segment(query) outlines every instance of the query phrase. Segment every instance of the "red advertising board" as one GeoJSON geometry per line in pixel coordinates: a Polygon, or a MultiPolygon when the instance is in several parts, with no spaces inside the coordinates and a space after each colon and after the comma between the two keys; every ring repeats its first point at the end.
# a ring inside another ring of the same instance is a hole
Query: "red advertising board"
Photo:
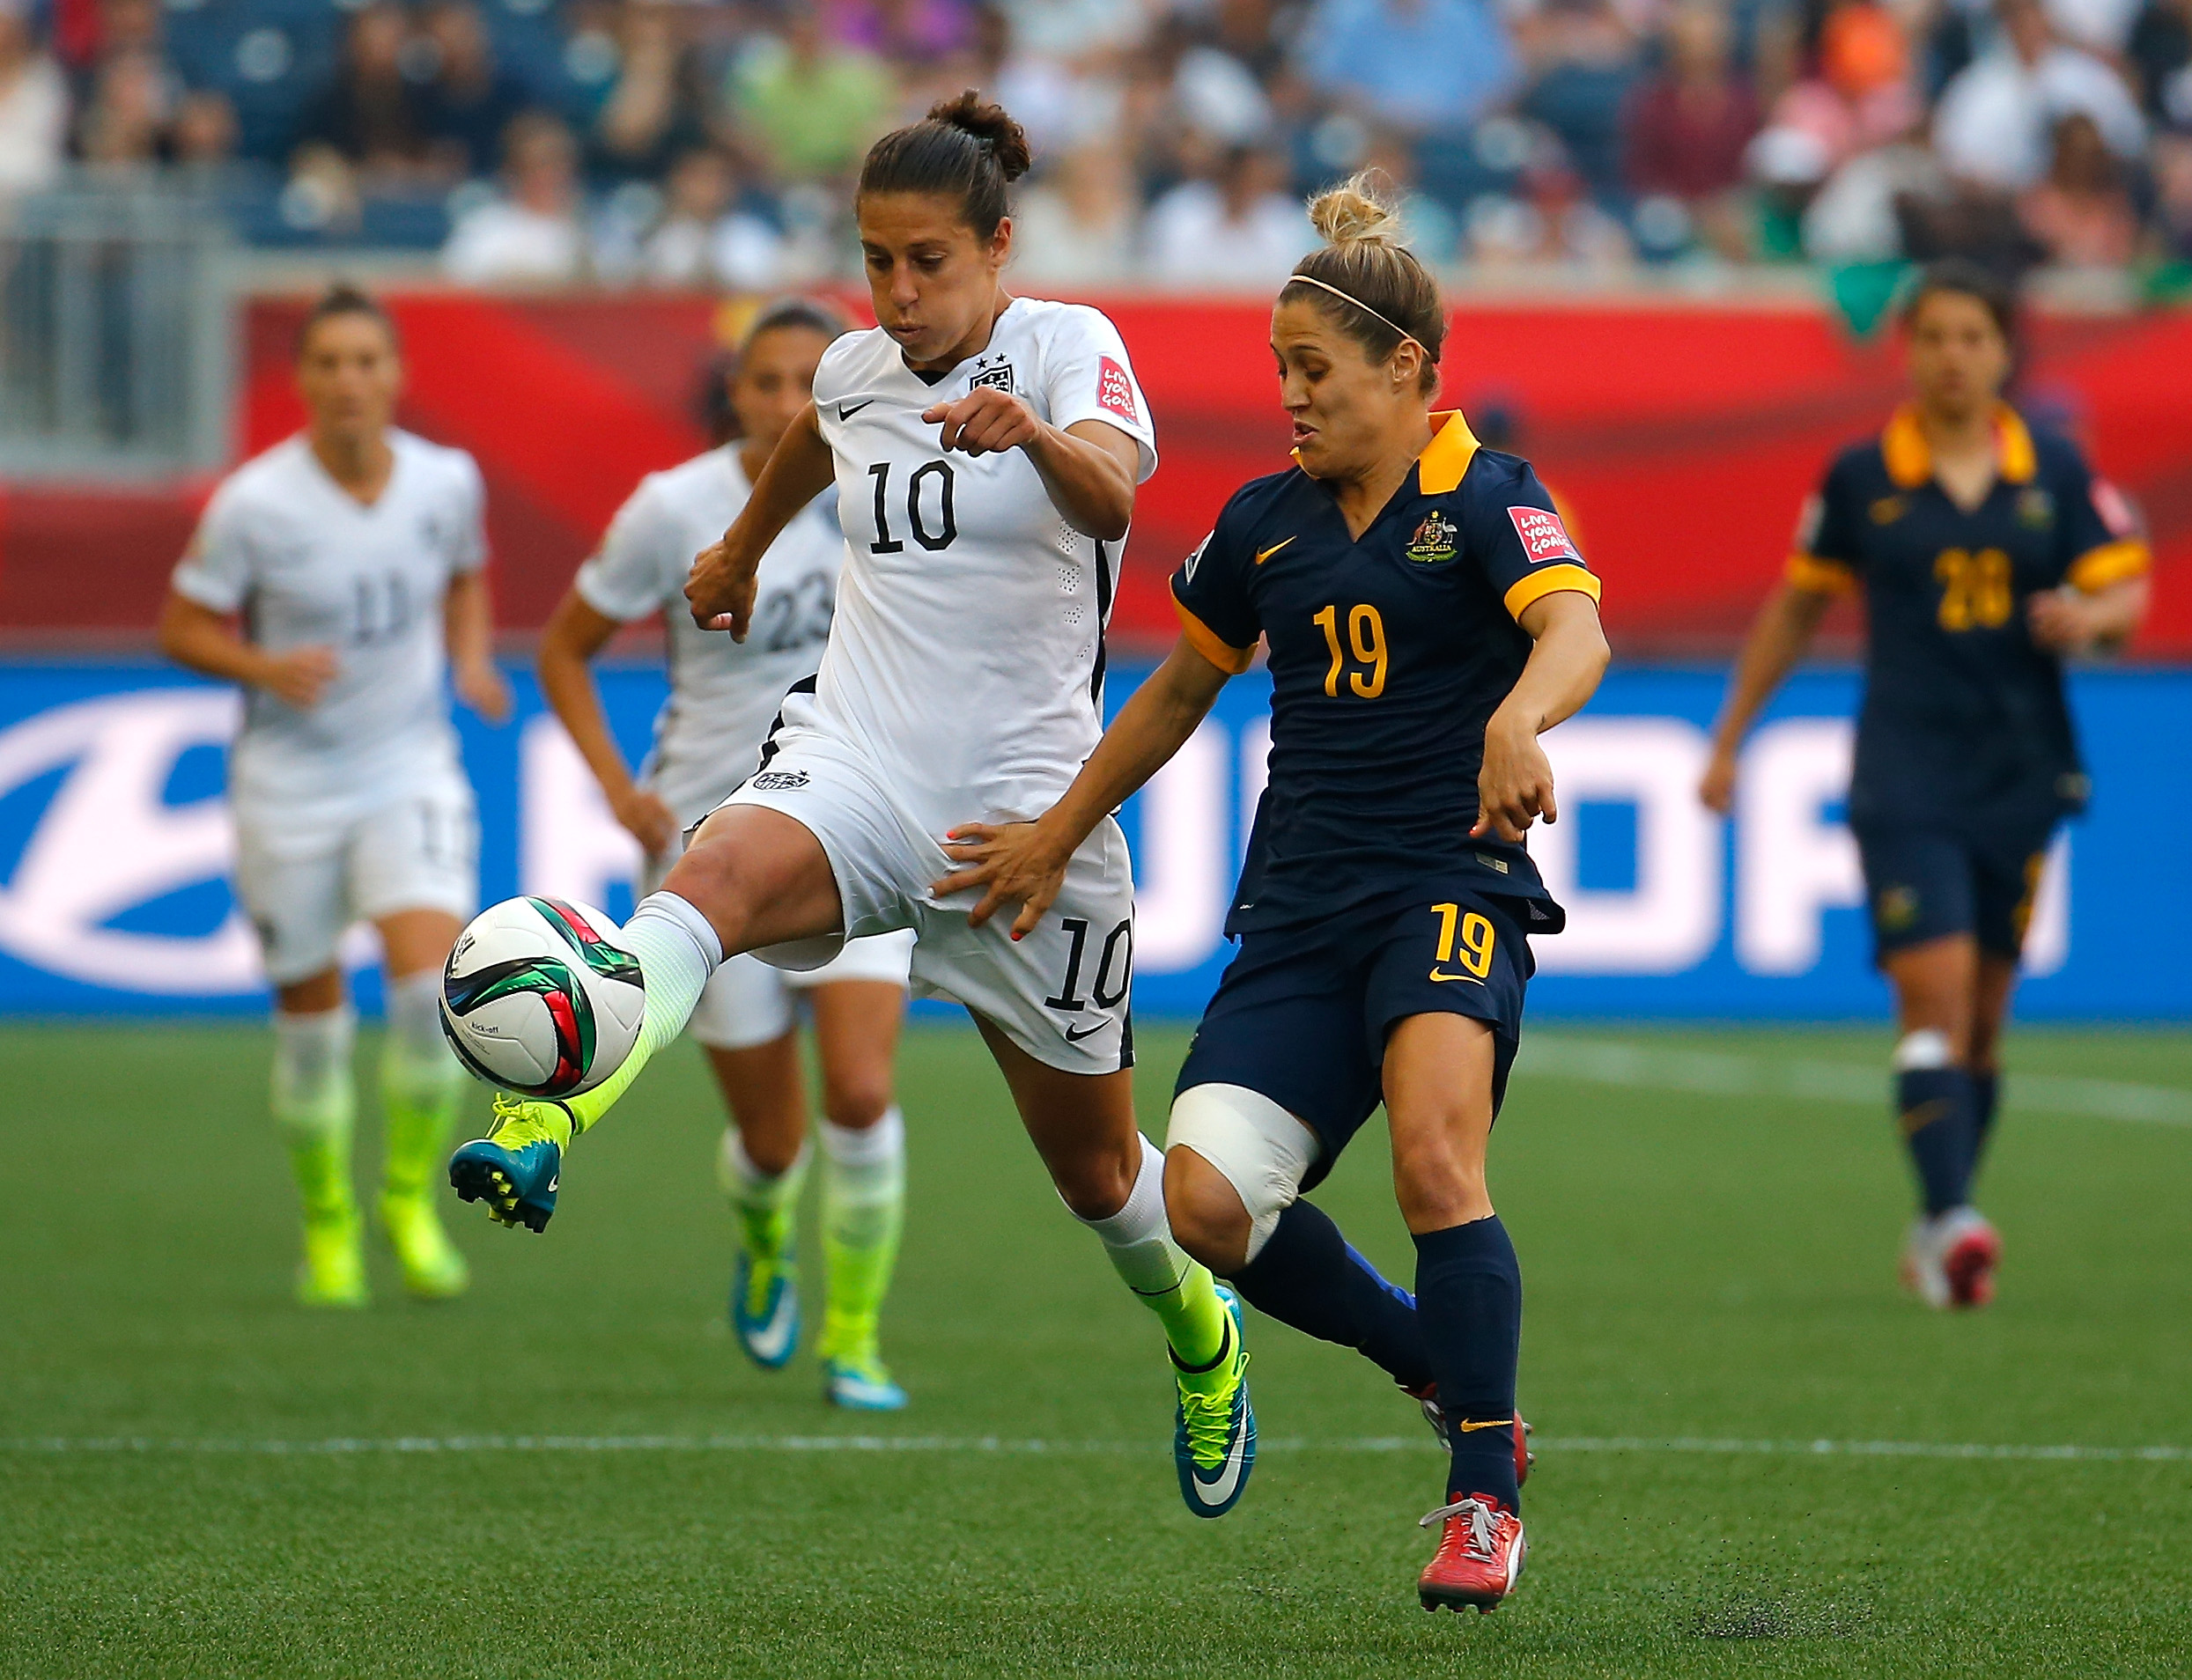
{"type": "MultiPolygon", "coordinates": [[[[1824,307],[1599,300],[1566,304],[1472,304],[1457,310],[1444,358],[1446,400],[1471,409],[1495,404],[1520,418],[1520,443],[1560,497],[1571,534],[1605,578],[1604,612],[1619,651],[1635,655],[1725,649],[1777,573],[1800,503],[1834,449],[1879,425],[1900,388],[1893,342],[1856,343],[1824,307]]],[[[410,367],[404,424],[476,453],[489,481],[501,616],[513,628],[539,623],[604,523],[642,473],[676,461],[702,444],[693,411],[698,371],[732,314],[705,298],[620,296],[526,299],[423,292],[392,298],[410,367]]],[[[1163,466],[1142,493],[1117,615],[1123,637],[1170,637],[1165,574],[1200,536],[1233,487],[1285,463],[1285,430],[1266,339],[1266,310],[1253,302],[1136,298],[1105,304],[1123,331],[1157,425],[1163,466]]],[[[2024,393],[2084,440],[2100,468],[2141,505],[2162,560],[2158,608],[2139,650],[2151,656],[2192,657],[2192,312],[2126,317],[2041,319],[2034,325],[2024,393]]],[[[14,627],[135,627],[147,622],[188,512],[177,496],[97,499],[16,490],[0,506],[0,622],[14,627]],[[87,593],[84,561],[95,551],[102,586],[87,593]]],[[[239,454],[262,448],[299,424],[287,364],[300,301],[266,298],[249,308],[239,454]]]]}

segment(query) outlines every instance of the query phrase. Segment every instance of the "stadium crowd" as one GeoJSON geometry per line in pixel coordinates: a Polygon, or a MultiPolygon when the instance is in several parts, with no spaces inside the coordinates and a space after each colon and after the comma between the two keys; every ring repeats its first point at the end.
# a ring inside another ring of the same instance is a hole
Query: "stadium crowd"
{"type": "Polygon", "coordinates": [[[0,0],[0,195],[37,190],[64,178],[175,184],[216,197],[254,243],[432,247],[460,281],[788,284],[850,269],[845,181],[875,135],[966,85],[989,91],[1026,122],[1040,160],[1020,203],[1024,276],[1059,284],[1267,285],[1311,245],[1303,193],[1366,164],[1383,167],[1404,192],[1417,247],[1436,263],[1554,262],[1601,269],[1670,261],[1872,262],[1967,254],[2008,270],[2041,263],[2115,269],[2192,259],[2192,0],[0,0]]]}

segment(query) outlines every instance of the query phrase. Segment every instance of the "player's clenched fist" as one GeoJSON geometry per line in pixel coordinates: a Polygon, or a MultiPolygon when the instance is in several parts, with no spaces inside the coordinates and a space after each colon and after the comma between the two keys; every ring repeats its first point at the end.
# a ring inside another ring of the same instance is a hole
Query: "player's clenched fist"
{"type": "Polygon", "coordinates": [[[1041,432],[1042,425],[1026,402],[993,387],[978,387],[955,402],[931,406],[921,416],[923,423],[941,424],[941,446],[946,450],[959,450],[972,455],[1003,452],[1031,443],[1041,432]]]}
{"type": "Polygon", "coordinates": [[[693,619],[701,629],[727,630],[735,641],[742,643],[747,636],[756,596],[757,564],[735,559],[727,533],[725,538],[704,549],[696,558],[684,591],[693,619]]]}

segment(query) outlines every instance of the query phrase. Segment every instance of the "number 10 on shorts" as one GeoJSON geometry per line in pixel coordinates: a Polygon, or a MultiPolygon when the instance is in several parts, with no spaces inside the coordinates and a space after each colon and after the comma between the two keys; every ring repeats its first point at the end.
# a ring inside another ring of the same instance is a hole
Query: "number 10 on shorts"
{"type": "Polygon", "coordinates": [[[1099,1010],[1113,1010],[1125,1000],[1130,989],[1133,953],[1133,929],[1131,918],[1119,922],[1103,939],[1089,998],[1084,998],[1080,991],[1089,937],[1089,923],[1085,917],[1067,917],[1060,920],[1071,940],[1064,981],[1056,995],[1043,999],[1046,1008],[1078,1013],[1092,1000],[1099,1010]]]}

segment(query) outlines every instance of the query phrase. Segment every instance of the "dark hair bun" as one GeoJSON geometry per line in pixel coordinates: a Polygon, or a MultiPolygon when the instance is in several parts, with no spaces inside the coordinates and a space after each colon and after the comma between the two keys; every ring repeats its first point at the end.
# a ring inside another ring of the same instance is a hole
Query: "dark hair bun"
{"type": "Polygon", "coordinates": [[[1030,148],[1022,127],[1000,105],[984,100],[977,90],[968,89],[954,99],[936,103],[927,113],[928,119],[959,129],[986,144],[1005,181],[1014,181],[1027,173],[1032,163],[1030,148]]]}

